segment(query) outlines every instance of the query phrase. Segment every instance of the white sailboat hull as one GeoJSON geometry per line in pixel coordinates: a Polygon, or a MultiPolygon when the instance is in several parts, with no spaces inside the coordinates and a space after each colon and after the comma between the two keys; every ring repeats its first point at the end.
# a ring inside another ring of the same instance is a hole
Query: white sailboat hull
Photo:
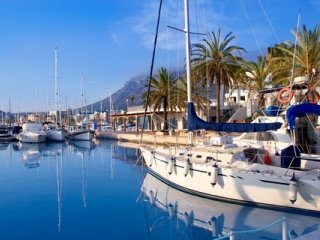
{"type": "Polygon", "coordinates": [[[77,131],[71,132],[68,134],[68,138],[71,140],[84,141],[91,141],[92,139],[92,133],[88,130],[84,131],[77,131]]]}
{"type": "Polygon", "coordinates": [[[286,175],[288,169],[254,163],[249,165],[235,154],[223,153],[219,154],[218,159],[225,159],[220,161],[201,161],[207,157],[217,158],[217,155],[209,152],[192,152],[193,156],[202,156],[200,160],[185,156],[190,153],[171,155],[169,151],[156,149],[156,151],[147,147],[140,147],[141,151],[151,173],[164,181],[177,188],[192,194],[203,196],[216,199],[223,199],[228,201],[246,203],[253,205],[263,205],[271,207],[293,209],[311,211],[320,211],[320,181],[317,177],[317,170],[303,171],[295,171],[295,175],[298,180],[298,189],[296,202],[292,203],[289,199],[290,180],[294,171],[290,169],[286,175]],[[214,175],[213,166],[216,162],[218,166],[218,173],[216,179],[216,183],[213,183],[214,175]],[[186,160],[192,160],[186,175],[186,160]],[[170,161],[174,161],[173,165],[170,161]]]}
{"type": "Polygon", "coordinates": [[[59,129],[48,129],[47,132],[47,139],[50,141],[56,141],[61,142],[65,140],[65,134],[63,130],[59,129]]]}

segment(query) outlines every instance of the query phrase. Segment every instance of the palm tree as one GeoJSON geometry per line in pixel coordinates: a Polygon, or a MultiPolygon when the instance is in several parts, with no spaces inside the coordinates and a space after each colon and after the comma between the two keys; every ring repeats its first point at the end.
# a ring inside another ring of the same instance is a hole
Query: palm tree
{"type": "Polygon", "coordinates": [[[207,39],[203,39],[201,43],[194,44],[192,47],[192,66],[194,75],[200,79],[207,78],[211,84],[215,83],[216,85],[217,102],[216,121],[218,122],[220,118],[221,114],[220,105],[220,88],[222,84],[225,87],[229,86],[232,79],[235,80],[235,75],[239,67],[240,69],[240,63],[243,59],[235,55],[236,52],[239,56],[244,49],[240,47],[235,45],[231,45],[231,41],[235,39],[231,32],[227,34],[223,39],[222,37],[220,28],[216,31],[211,31],[213,32],[207,34],[207,39]]]}
{"type": "MultiPolygon", "coordinates": [[[[181,78],[176,80],[176,86],[172,89],[174,89],[172,93],[171,102],[172,108],[178,108],[179,110],[186,109],[187,103],[187,84],[186,79],[181,78]]],[[[203,95],[204,86],[202,82],[193,80],[192,85],[192,98],[195,105],[197,106],[201,109],[205,109],[208,104],[209,104],[209,100],[205,97],[203,95]]]]}
{"type": "MultiPolygon", "coordinates": [[[[167,112],[169,108],[170,98],[172,95],[175,80],[173,75],[168,73],[167,69],[165,68],[160,68],[157,75],[151,79],[151,88],[150,88],[148,104],[151,107],[153,107],[154,111],[159,110],[163,107],[164,115],[164,123],[163,130],[168,130],[168,121],[167,112]]],[[[147,98],[147,92],[142,93],[142,99],[145,105],[147,98]]]]}
{"type": "Polygon", "coordinates": [[[275,55],[272,55],[273,65],[276,66],[275,62],[283,61],[281,62],[284,63],[274,69],[280,73],[287,72],[287,77],[285,83],[288,85],[294,76],[307,76],[312,83],[316,82],[315,81],[315,73],[320,71],[320,26],[316,25],[315,29],[312,31],[307,29],[304,24],[301,30],[297,29],[293,31],[293,34],[296,38],[297,45],[290,42],[279,45],[277,49],[283,53],[279,56],[275,55]]]}
{"type": "Polygon", "coordinates": [[[265,104],[264,99],[264,94],[259,92],[259,90],[260,90],[271,84],[271,72],[268,64],[267,63],[266,57],[259,56],[257,60],[257,62],[248,62],[246,65],[245,71],[247,80],[246,83],[247,87],[252,90],[258,92],[258,108],[261,109],[264,105],[265,104]]]}

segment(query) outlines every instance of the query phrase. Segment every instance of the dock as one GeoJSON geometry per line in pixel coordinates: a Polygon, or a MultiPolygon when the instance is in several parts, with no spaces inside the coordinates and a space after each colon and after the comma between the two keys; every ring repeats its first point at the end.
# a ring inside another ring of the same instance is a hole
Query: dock
{"type": "MultiPolygon", "coordinates": [[[[141,132],[124,132],[116,131],[114,132],[110,132],[102,133],[96,136],[97,139],[111,139],[119,141],[138,143],[142,143],[162,145],[189,145],[188,138],[188,132],[175,132],[171,134],[167,132],[152,132],[148,131],[144,132],[141,139],[141,132]]],[[[201,142],[210,141],[211,136],[218,136],[214,133],[206,133],[204,134],[200,132],[194,135],[194,141],[201,144],[201,142]]]]}
{"type": "Polygon", "coordinates": [[[168,133],[156,132],[145,132],[141,139],[141,133],[139,132],[111,132],[103,135],[101,134],[100,136],[96,136],[97,139],[110,139],[127,142],[140,143],[140,142],[144,143],[153,144],[170,145],[174,144],[183,145],[187,145],[188,143],[188,138],[187,134],[173,134],[169,135],[168,133]]]}

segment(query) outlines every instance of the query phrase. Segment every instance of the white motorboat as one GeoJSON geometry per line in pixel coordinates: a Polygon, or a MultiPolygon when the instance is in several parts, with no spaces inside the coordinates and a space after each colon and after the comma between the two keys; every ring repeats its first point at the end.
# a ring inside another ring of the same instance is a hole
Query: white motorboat
{"type": "Polygon", "coordinates": [[[27,122],[22,125],[22,131],[17,135],[17,139],[21,142],[30,143],[36,143],[45,142],[47,134],[46,131],[45,132],[41,123],[33,122],[27,122]]]}
{"type": "MultiPolygon", "coordinates": [[[[179,189],[192,194],[215,199],[221,199],[232,202],[276,208],[285,208],[293,210],[320,212],[320,169],[309,169],[302,165],[299,150],[294,144],[281,151],[280,161],[264,161],[265,157],[258,157],[266,152],[249,146],[238,146],[229,141],[220,140],[220,145],[201,145],[184,148],[167,148],[159,146],[141,146],[140,149],[150,172],[163,181],[179,189]]],[[[203,121],[196,114],[191,97],[191,81],[190,52],[188,0],[184,0],[185,5],[186,59],[188,94],[188,129],[190,136],[192,131],[202,129],[220,132],[266,132],[271,130],[275,131],[281,127],[282,122],[260,123],[211,123],[203,121]]],[[[312,104],[319,108],[320,106],[312,104]]]]}

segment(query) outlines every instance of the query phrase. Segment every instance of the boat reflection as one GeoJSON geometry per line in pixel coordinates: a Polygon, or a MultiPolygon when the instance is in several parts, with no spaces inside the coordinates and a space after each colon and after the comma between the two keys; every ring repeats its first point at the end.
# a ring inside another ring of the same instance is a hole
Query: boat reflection
{"type": "Polygon", "coordinates": [[[23,160],[25,167],[30,168],[36,168],[40,166],[40,162],[41,158],[50,157],[55,157],[59,156],[63,154],[64,143],[36,143],[38,144],[30,143],[26,143],[18,142],[13,144],[13,149],[16,151],[20,151],[21,153],[21,159],[23,160]]]}
{"type": "Polygon", "coordinates": [[[125,162],[133,164],[141,164],[142,161],[138,161],[139,159],[140,154],[139,151],[140,151],[137,145],[131,143],[119,142],[115,143],[117,144],[112,144],[111,149],[112,154],[112,158],[119,160],[125,161],[125,162]]]}
{"type": "MultiPolygon", "coordinates": [[[[232,231],[253,230],[270,224],[275,221],[285,217],[288,221],[288,229],[292,239],[313,231],[319,229],[319,217],[308,215],[297,215],[291,212],[286,212],[240,205],[217,201],[199,197],[182,192],[160,181],[160,180],[148,173],[145,178],[141,188],[142,195],[144,198],[145,208],[147,212],[149,235],[156,231],[155,235],[168,233],[162,239],[174,239],[178,237],[181,239],[215,239],[226,235],[232,231]]],[[[242,239],[281,239],[281,224],[256,233],[241,235],[242,239]]]]}
{"type": "Polygon", "coordinates": [[[95,143],[92,141],[74,141],[70,140],[69,139],[68,144],[74,152],[77,152],[90,151],[95,148],[95,143]]]}
{"type": "Polygon", "coordinates": [[[0,151],[5,150],[8,148],[9,144],[9,142],[0,142],[0,151]]]}

